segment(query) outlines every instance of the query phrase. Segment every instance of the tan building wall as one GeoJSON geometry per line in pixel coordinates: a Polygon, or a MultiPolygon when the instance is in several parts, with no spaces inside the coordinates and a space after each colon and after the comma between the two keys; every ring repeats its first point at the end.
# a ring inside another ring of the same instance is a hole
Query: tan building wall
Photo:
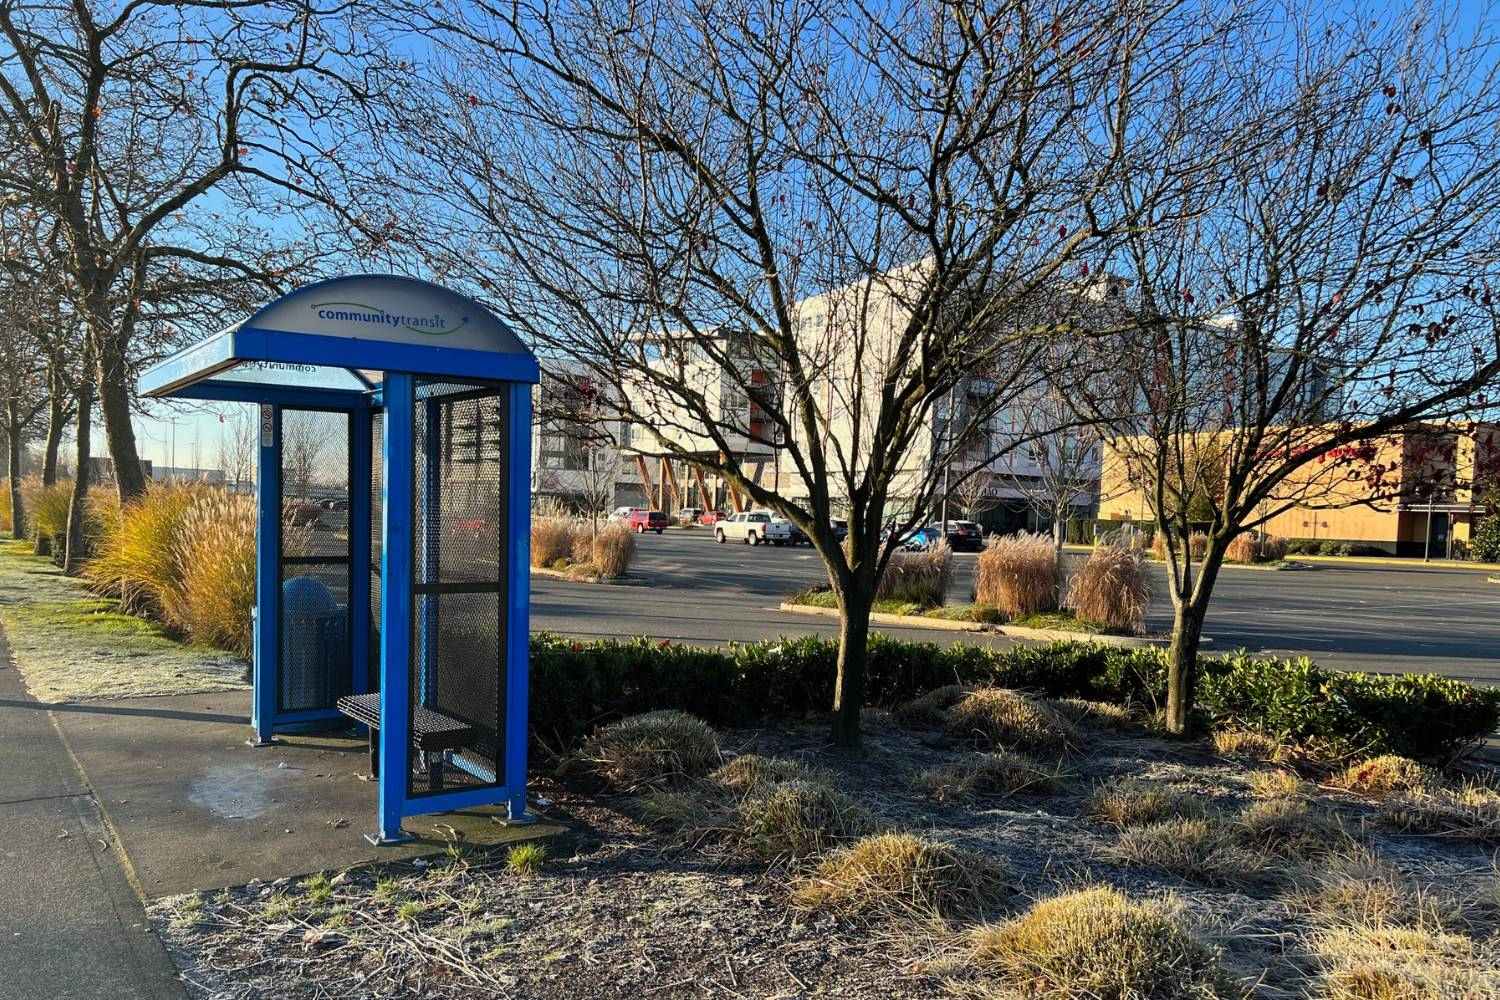
{"type": "MultiPolygon", "coordinates": [[[[1388,470],[1379,485],[1351,475],[1350,467],[1331,462],[1308,465],[1280,488],[1280,500],[1266,505],[1270,509],[1292,504],[1264,522],[1264,531],[1283,538],[1341,542],[1402,554],[1419,555],[1430,546],[1434,555],[1460,554],[1479,513],[1474,483],[1496,482],[1495,472],[1500,463],[1500,431],[1492,425],[1480,425],[1469,431],[1410,432],[1375,441],[1375,454],[1359,467],[1364,475],[1376,464],[1388,470]]],[[[1147,492],[1130,476],[1125,455],[1139,451],[1131,442],[1115,442],[1103,447],[1099,519],[1142,522],[1154,520],[1147,492]]]]}

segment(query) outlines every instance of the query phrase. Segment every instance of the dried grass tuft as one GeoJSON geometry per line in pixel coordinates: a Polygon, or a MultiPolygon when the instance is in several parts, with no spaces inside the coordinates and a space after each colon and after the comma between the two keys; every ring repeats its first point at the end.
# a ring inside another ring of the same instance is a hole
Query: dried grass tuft
{"type": "Polygon", "coordinates": [[[744,793],[750,793],[779,782],[820,778],[820,773],[797,761],[751,753],[746,753],[733,758],[710,775],[712,781],[727,788],[744,793]]]}
{"type": "Polygon", "coordinates": [[[1463,904],[1441,893],[1415,883],[1368,848],[1357,846],[1323,859],[1319,864],[1301,869],[1297,883],[1286,899],[1294,910],[1305,913],[1315,921],[1325,925],[1409,926],[1432,928],[1458,927],[1464,922],[1463,904]]]}
{"type": "Polygon", "coordinates": [[[1309,785],[1291,771],[1279,769],[1252,772],[1248,777],[1247,781],[1251,795],[1259,799],[1272,799],[1293,798],[1308,794],[1309,785]]]}
{"type": "Polygon", "coordinates": [[[1129,780],[1099,787],[1086,804],[1085,815],[1095,820],[1120,828],[1127,828],[1160,822],[1165,820],[1202,817],[1205,811],[1202,800],[1193,794],[1161,784],[1137,780],[1129,780]]]}
{"type": "Polygon", "coordinates": [[[997,860],[960,848],[902,832],[867,836],[825,858],[813,872],[793,883],[791,902],[800,908],[826,910],[847,914],[957,918],[978,915],[995,908],[1010,892],[1007,869],[997,860]]]}
{"type": "Polygon", "coordinates": [[[1082,739],[1078,729],[1065,717],[1041,699],[1012,690],[996,688],[983,688],[971,692],[947,712],[946,728],[950,734],[984,748],[1016,748],[1033,751],[1060,752],[1079,745],[1082,739]]]}
{"type": "Polygon", "coordinates": [[[1334,780],[1334,784],[1347,790],[1375,797],[1382,797],[1394,793],[1418,793],[1433,790],[1441,784],[1440,776],[1435,770],[1412,759],[1397,755],[1383,755],[1353,763],[1334,780]]]}
{"type": "Polygon", "coordinates": [[[1059,569],[1056,549],[1051,538],[1040,534],[1021,533],[1008,536],[992,536],[977,560],[975,592],[975,603],[997,608],[1011,618],[1057,609],[1059,569]]]}
{"type": "Polygon", "coordinates": [[[1427,791],[1391,794],[1382,805],[1380,819],[1386,825],[1407,832],[1449,837],[1487,844],[1500,844],[1500,794],[1486,785],[1471,783],[1456,788],[1443,787],[1427,791]]]}
{"type": "Polygon", "coordinates": [[[1066,718],[1077,724],[1103,730],[1122,731],[1134,728],[1137,724],[1136,718],[1128,707],[1112,703],[1075,698],[1052,699],[1049,704],[1066,718]]]}
{"type": "Polygon", "coordinates": [[[1295,861],[1308,861],[1322,858],[1341,850],[1347,850],[1353,843],[1353,839],[1334,814],[1303,799],[1291,798],[1277,798],[1251,803],[1242,810],[1238,818],[1238,829],[1242,839],[1255,848],[1268,851],[1295,861]]]}
{"type": "Polygon", "coordinates": [[[1206,885],[1222,886],[1239,885],[1266,879],[1272,866],[1272,855],[1241,841],[1234,826],[1217,817],[1203,816],[1195,818],[1179,818],[1127,828],[1121,832],[1116,842],[1102,851],[1105,857],[1118,863],[1153,869],[1206,885]]]}
{"type": "Polygon", "coordinates": [[[1134,548],[1115,544],[1095,545],[1089,557],[1074,573],[1070,582],[1066,604],[1079,620],[1101,626],[1116,632],[1138,635],[1145,631],[1145,617],[1150,604],[1151,592],[1142,554],[1134,548]]]}
{"type": "Polygon", "coordinates": [[[679,711],[664,710],[628,717],[602,728],[585,743],[579,754],[579,761],[586,770],[616,789],[625,790],[665,785],[684,778],[703,776],[719,764],[720,758],[718,739],[713,729],[700,719],[679,711]]]}
{"type": "Polygon", "coordinates": [[[900,706],[893,713],[894,719],[900,724],[911,727],[940,727],[946,725],[950,710],[976,690],[972,686],[948,685],[931,690],[900,706]]]}
{"type": "Polygon", "coordinates": [[[972,960],[977,970],[996,981],[1005,993],[1040,1000],[1214,1000],[1239,995],[1220,966],[1217,953],[1195,937],[1172,902],[1132,900],[1112,888],[1100,887],[1071,892],[1041,901],[1008,923],[982,928],[973,934],[972,960]]]}
{"type": "Polygon", "coordinates": [[[1006,751],[994,753],[975,754],[953,764],[924,771],[916,778],[916,787],[938,802],[961,801],[984,796],[1007,796],[1019,794],[1044,795],[1057,791],[1061,784],[1058,771],[1046,767],[1026,755],[1006,751]]]}
{"type": "Polygon", "coordinates": [[[1273,762],[1281,759],[1283,752],[1281,744],[1274,738],[1259,731],[1235,727],[1214,730],[1212,740],[1216,752],[1226,757],[1242,757],[1264,762],[1273,762]]]}
{"type": "Polygon", "coordinates": [[[1500,973],[1496,958],[1467,936],[1426,928],[1379,926],[1336,927],[1314,937],[1313,954],[1321,967],[1321,995],[1329,1000],[1486,1000],[1500,994],[1500,973]]]}
{"type": "Polygon", "coordinates": [[[809,779],[798,779],[765,786],[742,798],[737,810],[740,835],[748,847],[764,857],[807,857],[874,831],[875,823],[869,812],[853,799],[823,782],[809,779]]]}
{"type": "Polygon", "coordinates": [[[535,567],[550,567],[559,562],[567,563],[572,557],[577,526],[570,518],[558,516],[543,516],[532,519],[530,534],[530,564],[535,567]]]}

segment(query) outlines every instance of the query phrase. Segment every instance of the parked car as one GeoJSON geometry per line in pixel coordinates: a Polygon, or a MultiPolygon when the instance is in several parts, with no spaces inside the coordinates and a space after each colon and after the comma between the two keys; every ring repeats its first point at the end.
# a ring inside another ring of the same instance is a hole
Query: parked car
{"type": "Polygon", "coordinates": [[[682,507],[675,513],[679,524],[684,525],[689,525],[698,523],[699,519],[703,512],[700,508],[692,507],[682,507]]]}
{"type": "Polygon", "coordinates": [[[787,537],[783,540],[772,539],[773,543],[779,545],[784,544],[789,545],[810,544],[810,540],[804,531],[789,520],[778,515],[773,515],[772,525],[785,528],[787,537]]]}
{"type": "Polygon", "coordinates": [[[656,532],[659,536],[669,524],[669,520],[666,514],[658,510],[651,510],[640,508],[635,508],[630,511],[627,522],[628,526],[637,533],[643,533],[649,530],[656,532]]]}
{"type": "Polygon", "coordinates": [[[734,539],[752,545],[758,545],[765,541],[783,545],[790,539],[787,522],[777,522],[770,511],[759,510],[733,514],[715,524],[715,539],[720,545],[734,539]]]}
{"type": "Polygon", "coordinates": [[[632,513],[638,510],[643,510],[646,508],[636,508],[628,506],[616,507],[609,517],[609,521],[613,522],[624,523],[629,521],[632,513]]]}
{"type": "Polygon", "coordinates": [[[292,527],[304,527],[318,524],[321,517],[322,509],[318,504],[303,500],[289,500],[284,503],[284,520],[292,527]]]}
{"type": "Polygon", "coordinates": [[[941,538],[941,528],[936,525],[926,525],[912,528],[900,536],[899,545],[902,550],[911,551],[923,551],[935,545],[941,538]]]}
{"type": "MultiPolygon", "coordinates": [[[[950,547],[955,551],[981,551],[984,546],[984,536],[981,527],[975,522],[964,520],[951,520],[947,522],[947,537],[950,547]]],[[[928,527],[936,527],[940,536],[942,533],[942,524],[928,527]]]]}
{"type": "Polygon", "coordinates": [[[848,533],[848,523],[846,519],[840,518],[831,518],[830,524],[836,539],[841,543],[847,539],[848,533]]]}
{"type": "Polygon", "coordinates": [[[728,518],[728,513],[722,510],[716,509],[706,510],[700,515],[699,523],[710,526],[714,525],[728,518]]]}

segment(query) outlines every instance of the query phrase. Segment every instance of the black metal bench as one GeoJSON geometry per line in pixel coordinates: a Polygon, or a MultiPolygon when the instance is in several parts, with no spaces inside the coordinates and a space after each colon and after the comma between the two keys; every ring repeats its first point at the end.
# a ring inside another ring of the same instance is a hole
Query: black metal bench
{"type": "MultiPolygon", "coordinates": [[[[474,742],[478,734],[476,727],[419,705],[412,707],[411,748],[422,754],[427,763],[429,790],[437,791],[443,788],[443,752],[464,749],[474,742]]],[[[341,697],[336,704],[337,710],[352,720],[367,727],[371,777],[379,776],[378,732],[380,724],[380,693],[375,693],[341,697]]]]}

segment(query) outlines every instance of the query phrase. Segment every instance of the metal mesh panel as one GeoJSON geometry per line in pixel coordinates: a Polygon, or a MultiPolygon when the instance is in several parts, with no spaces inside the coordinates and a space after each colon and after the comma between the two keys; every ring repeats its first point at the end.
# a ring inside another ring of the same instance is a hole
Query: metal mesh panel
{"type": "Polygon", "coordinates": [[[349,488],[351,416],[341,412],[285,409],[281,411],[281,472],[283,517],[281,567],[281,648],[277,705],[280,712],[332,708],[338,698],[351,692],[349,488]]]}
{"type": "Polygon", "coordinates": [[[503,782],[505,638],[505,576],[507,452],[506,387],[420,382],[415,393],[414,636],[410,678],[414,721],[418,706],[466,724],[473,731],[463,745],[443,752],[418,755],[408,783],[410,794],[503,782]]]}
{"type": "Polygon", "coordinates": [[[370,497],[370,612],[371,632],[369,646],[369,667],[370,689],[374,691],[380,688],[382,572],[384,521],[384,444],[383,439],[384,415],[382,411],[372,413],[372,433],[370,497]]]}

